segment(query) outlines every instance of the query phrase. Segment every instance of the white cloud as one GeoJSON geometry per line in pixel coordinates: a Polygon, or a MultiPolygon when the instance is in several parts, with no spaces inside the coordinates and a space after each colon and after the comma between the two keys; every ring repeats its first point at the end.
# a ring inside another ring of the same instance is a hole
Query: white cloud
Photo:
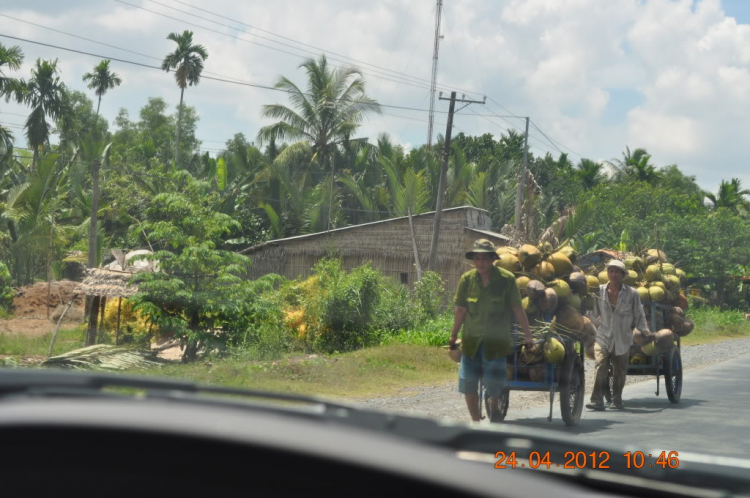
{"type": "MultiPolygon", "coordinates": [[[[677,163],[710,189],[722,178],[738,176],[750,185],[743,145],[750,130],[750,120],[744,111],[750,99],[750,26],[725,15],[720,0],[457,0],[444,3],[443,39],[441,43],[439,84],[473,90],[492,98],[485,106],[474,105],[456,116],[456,128],[472,134],[499,134],[510,125],[499,117],[477,118],[470,112],[529,115],[551,138],[590,158],[617,158],[626,146],[648,148],[658,165],[677,163]],[[623,101],[620,92],[642,96],[642,102],[623,101]]],[[[383,103],[422,108],[428,107],[427,88],[431,70],[434,2],[338,0],[267,2],[238,2],[226,0],[198,1],[194,4],[263,29],[372,64],[363,65],[370,93],[383,103]],[[389,69],[422,78],[407,85],[379,78],[399,79],[389,69]]],[[[5,33],[64,46],[156,65],[175,45],[165,37],[169,32],[192,28],[196,41],[209,49],[206,71],[269,86],[282,74],[305,87],[304,71],[297,69],[301,58],[114,3],[70,0],[67,10],[33,9],[22,0],[11,0],[4,13],[152,56],[155,60],[0,18],[0,26],[5,33]]],[[[241,130],[251,140],[265,121],[260,118],[262,104],[287,102],[283,94],[203,79],[199,86],[187,88],[185,98],[200,112],[199,136],[207,140],[224,140],[241,130]]],[[[102,100],[102,114],[112,121],[119,107],[127,107],[133,119],[149,96],[163,96],[173,107],[180,96],[172,78],[160,71],[113,63],[125,82],[102,100]]],[[[410,148],[426,141],[426,114],[386,108],[388,115],[371,117],[362,125],[361,134],[375,139],[380,132],[388,131],[394,141],[410,148]]],[[[64,81],[73,88],[88,92],[79,77],[97,62],[96,58],[20,43],[28,58],[21,75],[26,76],[35,57],[59,57],[64,81]]],[[[295,49],[318,51],[254,29],[239,32],[170,11],[176,17],[284,51],[311,56],[295,49]],[[256,37],[252,33],[292,46],[284,46],[256,37]]],[[[534,153],[557,150],[532,127],[534,153]]],[[[436,115],[436,133],[444,133],[445,114],[436,115]]],[[[522,120],[509,118],[515,128],[522,129],[522,120]]],[[[224,24],[245,28],[226,19],[213,18],[224,24]]],[[[440,100],[435,107],[444,111],[448,105],[440,100]]],[[[167,7],[142,6],[168,13],[167,7]]]]}

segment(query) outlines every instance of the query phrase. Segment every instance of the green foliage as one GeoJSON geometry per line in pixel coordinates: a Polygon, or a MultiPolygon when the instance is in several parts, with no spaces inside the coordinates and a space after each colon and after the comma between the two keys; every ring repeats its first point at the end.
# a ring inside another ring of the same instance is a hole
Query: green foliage
{"type": "Polygon", "coordinates": [[[422,274],[421,280],[416,283],[414,289],[414,293],[421,315],[426,318],[433,319],[442,311],[445,294],[445,284],[441,277],[437,272],[427,271],[422,274]]]}
{"type": "Polygon", "coordinates": [[[14,292],[12,286],[12,278],[7,266],[4,263],[0,262],[0,311],[7,313],[12,312],[14,292]]]}

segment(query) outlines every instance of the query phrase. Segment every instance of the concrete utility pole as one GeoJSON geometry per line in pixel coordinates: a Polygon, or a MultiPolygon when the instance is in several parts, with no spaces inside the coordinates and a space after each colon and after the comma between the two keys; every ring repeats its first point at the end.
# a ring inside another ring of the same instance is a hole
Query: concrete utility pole
{"type": "Polygon", "coordinates": [[[523,200],[523,195],[525,183],[525,176],[527,165],[528,142],[529,124],[529,117],[525,117],[524,151],[521,171],[521,175],[519,180],[515,210],[515,223],[516,233],[520,233],[521,229],[522,215],[521,213],[523,200]]]}
{"type": "Polygon", "coordinates": [[[436,204],[432,238],[428,266],[428,271],[433,271],[434,269],[438,252],[439,234],[442,212],[443,199],[444,195],[448,164],[449,163],[453,120],[456,102],[467,103],[462,109],[472,103],[484,104],[486,101],[477,101],[462,99],[456,99],[456,92],[452,91],[450,99],[443,98],[441,93],[440,100],[450,100],[445,140],[443,159],[439,181],[436,204]]]}
{"type": "Polygon", "coordinates": [[[441,0],[437,0],[436,9],[436,16],[434,42],[433,58],[431,82],[430,93],[430,102],[428,122],[428,138],[427,143],[428,147],[432,145],[433,130],[434,122],[434,108],[438,67],[439,42],[443,37],[440,33],[442,7],[443,1],[441,0]]]}

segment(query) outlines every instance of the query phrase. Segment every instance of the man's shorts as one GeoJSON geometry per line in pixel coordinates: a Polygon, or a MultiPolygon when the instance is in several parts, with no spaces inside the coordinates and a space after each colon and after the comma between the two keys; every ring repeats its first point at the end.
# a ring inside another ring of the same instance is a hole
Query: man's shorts
{"type": "Polygon", "coordinates": [[[480,377],[483,373],[483,381],[487,396],[500,396],[504,388],[507,375],[507,358],[503,356],[492,360],[487,360],[484,356],[483,344],[480,344],[478,351],[473,359],[462,353],[459,372],[459,392],[465,394],[478,394],[478,386],[480,377]]]}

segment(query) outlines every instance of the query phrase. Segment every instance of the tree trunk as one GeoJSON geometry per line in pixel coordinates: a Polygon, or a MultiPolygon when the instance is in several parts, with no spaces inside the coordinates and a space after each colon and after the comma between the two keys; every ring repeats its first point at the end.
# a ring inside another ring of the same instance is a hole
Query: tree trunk
{"type": "MultiPolygon", "coordinates": [[[[100,163],[98,159],[92,163],[92,205],[90,219],[88,254],[87,265],[89,269],[96,268],[97,242],[97,223],[99,196],[99,173],[100,163]]],[[[92,300],[90,295],[86,297],[85,313],[90,316],[90,312],[92,307],[92,300]]]]}
{"type": "MultiPolygon", "coordinates": [[[[182,360],[184,364],[195,360],[197,356],[199,341],[192,341],[188,339],[188,340],[182,360]]],[[[194,331],[198,331],[199,327],[199,318],[198,311],[193,311],[191,315],[190,325],[190,329],[194,331]]]]}
{"type": "Polygon", "coordinates": [[[49,246],[47,258],[47,281],[48,285],[47,292],[47,300],[46,307],[47,319],[51,318],[50,317],[50,301],[51,293],[52,271],[52,266],[51,262],[53,247],[53,240],[54,226],[51,222],[50,227],[50,231],[49,246]]]}
{"type": "Polygon", "coordinates": [[[98,326],[98,342],[102,342],[105,328],[105,314],[106,304],[107,298],[103,295],[100,300],[100,314],[98,326]]]}
{"type": "Polygon", "coordinates": [[[36,166],[38,159],[38,146],[34,144],[33,149],[33,157],[31,170],[31,174],[35,173],[36,166]]]}
{"type": "Polygon", "coordinates": [[[118,300],[117,321],[116,331],[115,336],[115,342],[114,340],[115,345],[118,345],[119,339],[120,330],[121,322],[121,313],[122,301],[122,297],[119,297],[118,300]]]}
{"type": "Polygon", "coordinates": [[[179,164],[179,148],[181,132],[181,124],[183,108],[184,87],[181,90],[180,102],[178,112],[178,120],[176,133],[175,150],[175,165],[178,166],[179,164]]]}
{"type": "Polygon", "coordinates": [[[89,321],[87,331],[86,346],[90,346],[95,344],[96,338],[99,309],[100,297],[98,296],[93,296],[89,312],[89,321]]]}
{"type": "Polygon", "coordinates": [[[98,102],[96,114],[97,116],[99,115],[99,111],[101,102],[101,94],[98,99],[98,102]]]}

